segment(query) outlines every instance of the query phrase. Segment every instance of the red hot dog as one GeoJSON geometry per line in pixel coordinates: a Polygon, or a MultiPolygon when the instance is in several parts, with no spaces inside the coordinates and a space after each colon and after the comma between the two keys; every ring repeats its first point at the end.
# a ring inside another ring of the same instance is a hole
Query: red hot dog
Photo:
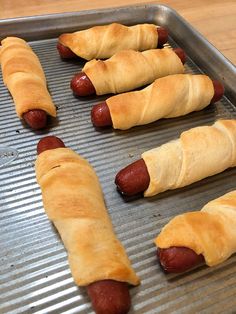
{"type": "Polygon", "coordinates": [[[91,120],[94,126],[97,127],[103,127],[112,126],[112,121],[110,112],[109,107],[108,107],[106,102],[105,101],[103,102],[98,104],[94,106],[93,107],[91,111],[91,120]]]}
{"type": "Polygon", "coordinates": [[[95,88],[90,80],[84,72],[81,72],[77,74],[72,78],[70,86],[74,94],[78,96],[86,96],[96,94],[95,88]]]}
{"type": "MultiPolygon", "coordinates": [[[[106,127],[111,126],[113,125],[111,116],[109,108],[106,102],[105,101],[103,102],[98,104],[94,106],[93,107],[91,111],[91,120],[94,126],[97,127],[106,127]]],[[[213,80],[214,94],[211,103],[218,102],[216,101],[220,100],[224,93],[224,88],[222,84],[219,81],[213,80]]]]}
{"type": "Polygon", "coordinates": [[[186,55],[186,54],[183,49],[179,48],[174,48],[173,50],[178,56],[183,64],[185,64],[187,56],[186,55]]]}
{"type": "Polygon", "coordinates": [[[104,280],[95,282],[87,286],[86,290],[91,300],[94,309],[97,314],[123,314],[128,313],[131,305],[131,301],[128,287],[127,283],[110,280],[104,280]]]}
{"type": "MultiPolygon", "coordinates": [[[[72,78],[70,86],[74,94],[78,96],[87,96],[91,95],[96,94],[96,91],[94,86],[93,85],[93,84],[86,74],[83,72],[81,72],[77,74],[72,78]]],[[[184,65],[186,58],[185,52],[180,48],[175,48],[177,49],[173,49],[173,50],[178,56],[181,60],[184,65]]]]}
{"type": "MultiPolygon", "coordinates": [[[[65,59],[69,59],[78,57],[70,48],[65,46],[59,42],[57,44],[57,49],[61,57],[61,58],[65,59]]],[[[157,27],[158,39],[158,47],[161,47],[167,42],[168,38],[168,32],[165,28],[161,27],[159,27],[158,29],[157,27]]]]}
{"type": "MultiPolygon", "coordinates": [[[[103,280],[92,283],[86,287],[87,292],[91,300],[94,309],[97,314],[125,314],[129,311],[131,304],[131,300],[129,292],[128,284],[124,282],[120,282],[113,280],[103,280]]],[[[37,147],[37,151],[38,155],[47,150],[65,147],[65,145],[61,139],[57,137],[53,136],[48,136],[41,139],[38,143],[37,147]]]]}
{"type": "Polygon", "coordinates": [[[161,47],[167,42],[168,38],[168,32],[166,28],[160,27],[158,29],[157,27],[158,37],[158,47],[161,47]]]}
{"type": "Polygon", "coordinates": [[[135,195],[143,192],[148,188],[150,180],[149,174],[145,163],[143,159],[140,159],[129,165],[117,173],[115,180],[115,184],[116,184],[119,191],[123,194],[129,196],[135,195]]]}
{"type": "Polygon", "coordinates": [[[65,145],[61,139],[55,136],[46,136],[39,141],[37,145],[37,153],[38,155],[47,150],[48,150],[65,147],[65,145]]]}
{"type": "Polygon", "coordinates": [[[194,252],[193,250],[185,247],[172,247],[165,249],[160,249],[160,247],[157,251],[157,257],[164,271],[170,273],[179,273],[184,272],[191,269],[196,266],[201,264],[205,262],[203,255],[199,255],[194,252]]]}
{"type": "Polygon", "coordinates": [[[44,111],[40,109],[33,109],[35,110],[31,110],[23,114],[23,118],[26,123],[33,129],[36,130],[41,129],[45,127],[47,123],[47,113],[44,111]]]}
{"type": "Polygon", "coordinates": [[[214,103],[221,99],[224,93],[224,87],[219,81],[215,80],[213,80],[212,83],[213,83],[214,91],[214,95],[211,101],[211,103],[214,103]]]}
{"type": "Polygon", "coordinates": [[[59,53],[61,58],[66,59],[77,58],[78,56],[69,48],[65,46],[59,42],[57,44],[57,49],[59,53]]]}

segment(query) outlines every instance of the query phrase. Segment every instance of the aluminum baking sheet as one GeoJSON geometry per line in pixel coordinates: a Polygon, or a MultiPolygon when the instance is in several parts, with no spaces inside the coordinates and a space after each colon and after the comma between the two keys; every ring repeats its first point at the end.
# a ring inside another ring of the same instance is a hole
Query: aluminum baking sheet
{"type": "Polygon", "coordinates": [[[1,195],[0,212],[0,313],[71,313],[93,313],[89,300],[83,288],[78,288],[73,282],[68,266],[66,252],[55,229],[45,215],[41,199],[40,189],[36,182],[34,168],[37,141],[46,134],[53,134],[62,138],[67,145],[89,160],[94,167],[100,179],[108,209],[118,236],[124,245],[135,269],[142,280],[140,287],[131,288],[133,306],[130,313],[236,313],[236,259],[235,255],[222,264],[212,268],[203,266],[184,274],[167,275],[162,272],[156,260],[156,251],[153,240],[167,222],[176,215],[188,211],[199,210],[207,202],[227,192],[236,188],[236,169],[231,169],[181,189],[166,192],[152,198],[125,200],[117,193],[114,183],[115,174],[126,165],[139,158],[142,152],[178,137],[181,132],[195,126],[211,124],[218,118],[236,118],[235,104],[236,94],[234,89],[236,74],[234,66],[225,58],[172,9],[161,5],[137,6],[104,10],[24,18],[0,21],[1,38],[10,35],[17,35],[29,40],[32,47],[39,57],[47,76],[48,86],[58,110],[58,120],[52,120],[48,129],[44,131],[33,132],[22,124],[16,116],[12,100],[0,77],[0,191],[1,195]],[[77,29],[82,29],[95,25],[109,23],[114,21],[130,25],[148,22],[168,27],[171,37],[168,44],[174,47],[180,46],[185,49],[189,56],[185,68],[187,73],[206,73],[216,79],[224,80],[226,89],[226,97],[221,101],[202,110],[180,118],[164,119],[148,125],[134,128],[128,131],[116,131],[112,129],[95,130],[90,122],[90,110],[92,105],[107,98],[107,96],[78,99],[73,96],[69,86],[70,78],[83,67],[84,61],[61,61],[56,50],[56,39],[59,34],[77,29]]]}

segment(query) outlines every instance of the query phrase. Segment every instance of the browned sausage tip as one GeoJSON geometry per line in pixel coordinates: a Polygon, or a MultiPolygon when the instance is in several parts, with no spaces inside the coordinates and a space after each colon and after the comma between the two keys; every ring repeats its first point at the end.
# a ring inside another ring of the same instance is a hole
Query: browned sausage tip
{"type": "Polygon", "coordinates": [[[145,163],[143,159],[141,159],[129,165],[117,173],[115,180],[115,184],[116,184],[119,191],[123,194],[129,196],[135,195],[143,192],[148,188],[150,181],[150,177],[145,163]]]}
{"type": "Polygon", "coordinates": [[[221,99],[224,93],[224,87],[219,81],[215,80],[213,80],[212,83],[213,83],[214,91],[214,95],[211,101],[211,103],[217,102],[217,101],[221,99]]]}
{"type": "Polygon", "coordinates": [[[40,109],[33,109],[35,110],[31,110],[23,114],[23,118],[26,123],[33,129],[36,130],[41,129],[45,127],[47,123],[47,113],[44,111],[40,109]]]}
{"type": "Polygon", "coordinates": [[[90,80],[84,72],[81,72],[77,74],[72,78],[70,86],[74,94],[78,96],[87,96],[91,95],[96,94],[95,88],[90,80]]]}
{"type": "Polygon", "coordinates": [[[186,61],[186,55],[183,49],[180,48],[176,48],[172,50],[178,55],[178,56],[181,60],[181,61],[184,65],[186,61]]]}
{"type": "Polygon", "coordinates": [[[204,262],[204,258],[203,255],[199,255],[195,253],[192,249],[184,247],[172,247],[165,249],[160,249],[160,247],[157,251],[157,256],[161,265],[164,270],[165,271],[169,273],[179,273],[184,272],[204,262]]]}
{"type": "Polygon", "coordinates": [[[94,126],[97,127],[101,127],[112,126],[112,121],[109,108],[106,103],[105,101],[94,106],[93,107],[91,111],[91,120],[94,126]]]}
{"type": "Polygon", "coordinates": [[[47,136],[43,138],[38,142],[37,149],[37,153],[38,155],[43,152],[47,150],[54,149],[58,148],[65,147],[65,145],[61,139],[55,136],[47,136]]]}
{"type": "Polygon", "coordinates": [[[57,44],[57,49],[61,57],[61,58],[66,59],[70,58],[74,58],[79,57],[72,51],[71,50],[71,49],[65,46],[59,42],[57,44]]]}
{"type": "Polygon", "coordinates": [[[87,292],[92,302],[92,305],[96,313],[97,314],[125,314],[129,311],[131,304],[131,300],[129,292],[128,283],[120,282],[112,280],[100,280],[102,281],[95,282],[87,286],[87,292]]]}
{"type": "Polygon", "coordinates": [[[157,27],[158,37],[158,47],[161,47],[167,42],[168,38],[168,33],[167,29],[163,28],[164,27],[159,27],[158,29],[157,27]]]}

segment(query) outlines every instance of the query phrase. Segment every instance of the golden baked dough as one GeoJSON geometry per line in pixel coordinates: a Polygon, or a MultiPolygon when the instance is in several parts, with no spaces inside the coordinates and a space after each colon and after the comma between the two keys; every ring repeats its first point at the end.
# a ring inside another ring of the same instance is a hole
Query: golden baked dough
{"type": "Polygon", "coordinates": [[[111,23],[113,24],[102,26],[96,26],[89,29],[66,34],[62,34],[59,38],[59,42],[73,51],[77,55],[87,60],[98,58],[104,59],[110,57],[119,51],[126,49],[131,49],[141,51],[156,48],[158,44],[158,37],[157,26],[152,24],[142,24],[128,27],[117,23],[111,23]]]}
{"type": "Polygon", "coordinates": [[[104,203],[103,196],[99,182],[95,172],[88,162],[70,149],[66,148],[59,148],[45,151],[38,156],[36,163],[36,174],[37,180],[41,188],[44,207],[49,219],[53,222],[57,229],[67,250],[69,263],[74,281],[81,286],[85,286],[93,282],[105,279],[111,279],[135,285],[139,284],[139,279],[131,267],[130,262],[123,247],[114,234],[113,228],[104,203]]]}
{"type": "Polygon", "coordinates": [[[210,202],[203,207],[201,211],[197,212],[191,212],[176,216],[165,226],[155,240],[155,244],[160,248],[169,248],[174,246],[181,247],[186,247],[191,249],[197,253],[203,255],[208,266],[214,266],[224,261],[234,253],[236,252],[236,190],[235,190],[220,197],[210,202]]]}
{"type": "Polygon", "coordinates": [[[114,129],[120,129],[125,130],[134,126],[147,124],[162,118],[170,118],[185,115],[193,111],[201,110],[209,104],[214,94],[214,89],[212,81],[207,75],[176,74],[157,79],[155,82],[144,89],[140,91],[125,93],[108,98],[106,102],[109,109],[114,129]]]}
{"type": "Polygon", "coordinates": [[[97,95],[101,95],[111,93],[119,93],[131,90],[152,83],[155,79],[172,74],[183,73],[184,67],[180,59],[172,49],[165,48],[163,49],[153,49],[142,52],[138,52],[133,50],[124,50],[117,53],[109,59],[105,61],[97,60],[92,60],[86,63],[82,70],[89,78],[93,84],[97,95]]]}
{"type": "Polygon", "coordinates": [[[142,156],[147,167],[150,178],[150,183],[148,189],[143,193],[146,197],[155,195],[166,190],[179,188],[200,180],[206,177],[214,175],[221,172],[230,167],[236,166],[236,120],[218,120],[211,126],[204,126],[193,128],[180,134],[180,138],[169,142],[161,146],[143,153],[142,156]]]}
{"type": "Polygon", "coordinates": [[[27,43],[23,39],[15,37],[8,37],[1,41],[2,45],[0,51],[0,60],[4,84],[7,86],[13,98],[17,114],[21,119],[24,112],[34,109],[42,109],[50,115],[56,117],[56,108],[47,89],[47,85],[45,76],[42,67],[38,58],[27,43]]]}

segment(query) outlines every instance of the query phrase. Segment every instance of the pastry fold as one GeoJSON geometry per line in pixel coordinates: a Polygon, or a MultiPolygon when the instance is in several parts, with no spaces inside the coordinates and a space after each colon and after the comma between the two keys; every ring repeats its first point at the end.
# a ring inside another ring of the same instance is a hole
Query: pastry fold
{"type": "Polygon", "coordinates": [[[191,249],[197,253],[203,255],[208,266],[214,266],[224,261],[236,252],[236,191],[232,191],[216,199],[211,201],[204,206],[201,211],[185,213],[174,218],[165,226],[155,240],[155,244],[160,248],[169,248],[174,246],[181,247],[186,247],[191,249]]]}
{"type": "Polygon", "coordinates": [[[110,279],[128,283],[134,285],[139,284],[139,279],[132,268],[129,260],[122,245],[115,235],[113,228],[104,203],[102,191],[97,177],[95,172],[88,162],[68,148],[56,148],[58,149],[48,150],[40,154],[36,161],[36,173],[37,181],[41,188],[44,207],[49,219],[54,223],[61,237],[67,251],[69,263],[74,280],[77,285],[85,286],[93,282],[106,279],[110,279]]]}
{"type": "Polygon", "coordinates": [[[17,114],[21,119],[23,114],[32,109],[42,109],[50,115],[54,117],[56,116],[56,108],[47,89],[47,84],[43,69],[37,56],[30,47],[23,39],[15,37],[8,37],[1,41],[0,60],[4,84],[6,85],[13,98],[17,114]]]}
{"type": "Polygon", "coordinates": [[[86,30],[79,31],[72,33],[62,34],[59,38],[59,42],[70,49],[77,55],[87,60],[98,58],[104,59],[110,57],[119,51],[126,49],[131,49],[141,51],[156,48],[158,44],[158,37],[157,26],[152,24],[141,24],[129,27],[116,23],[103,26],[96,26],[86,30]]]}
{"type": "Polygon", "coordinates": [[[180,59],[172,49],[166,48],[161,49],[153,49],[140,52],[132,50],[124,50],[117,53],[109,59],[104,61],[100,60],[92,60],[86,63],[82,70],[89,78],[93,84],[97,95],[101,95],[110,93],[114,94],[132,90],[139,87],[152,83],[155,79],[172,74],[183,73],[184,67],[180,59]]]}
{"type": "Polygon", "coordinates": [[[157,79],[155,82],[144,89],[140,91],[125,93],[108,98],[106,102],[109,109],[114,129],[120,129],[125,130],[134,126],[147,124],[162,118],[170,118],[185,115],[193,111],[199,111],[209,105],[214,93],[214,89],[212,81],[207,75],[176,74],[157,79]]]}
{"type": "Polygon", "coordinates": [[[193,128],[182,133],[178,139],[171,141],[156,148],[143,153],[142,157],[147,167],[150,178],[150,183],[148,189],[143,193],[146,197],[155,195],[166,190],[179,188],[200,180],[206,177],[214,175],[221,172],[230,167],[236,166],[236,120],[218,120],[211,126],[204,126],[193,128]]]}

